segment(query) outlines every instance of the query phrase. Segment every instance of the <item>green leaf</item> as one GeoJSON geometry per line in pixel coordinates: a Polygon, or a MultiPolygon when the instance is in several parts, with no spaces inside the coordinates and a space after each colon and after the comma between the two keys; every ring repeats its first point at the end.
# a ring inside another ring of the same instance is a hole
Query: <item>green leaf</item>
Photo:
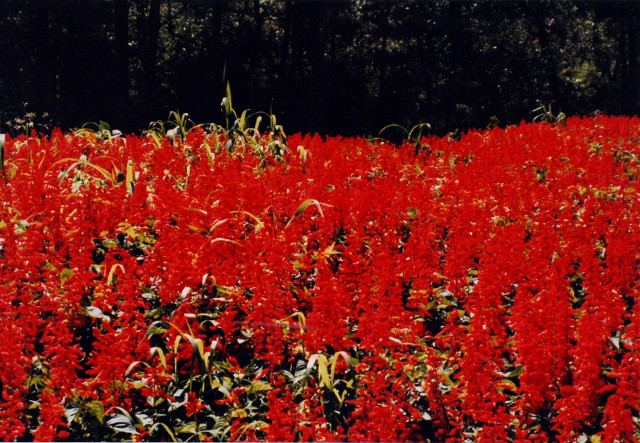
{"type": "Polygon", "coordinates": [[[106,424],[111,428],[117,431],[132,434],[139,434],[135,427],[135,423],[134,420],[129,413],[124,409],[116,405],[115,409],[122,412],[119,414],[115,414],[108,420],[106,424]]]}
{"type": "Polygon", "coordinates": [[[159,334],[157,335],[162,335],[170,329],[166,327],[165,328],[165,323],[161,320],[157,320],[150,324],[145,334],[145,336],[149,336],[159,334]]]}
{"type": "Polygon", "coordinates": [[[298,318],[297,319],[301,333],[305,333],[306,323],[306,319],[305,315],[301,312],[294,312],[294,313],[284,318],[277,321],[277,323],[286,324],[284,325],[289,326],[288,319],[298,318]]]}
{"type": "Polygon", "coordinates": [[[127,377],[132,373],[134,368],[139,365],[149,366],[150,365],[145,362],[139,361],[135,361],[130,364],[125,372],[125,377],[127,377]]]}
{"type": "Polygon", "coordinates": [[[336,389],[335,388],[332,390],[337,399],[338,399],[340,406],[343,404],[347,394],[348,394],[348,391],[346,390],[343,391],[342,394],[336,389]]]}
{"type": "Polygon", "coordinates": [[[92,415],[101,423],[103,423],[104,419],[104,405],[99,401],[91,401],[87,406],[87,408],[88,412],[92,415]]]}
{"type": "Polygon", "coordinates": [[[242,244],[234,240],[233,240],[219,237],[212,240],[211,239],[211,243],[222,242],[227,242],[233,244],[237,246],[243,246],[242,244]]]}
{"type": "Polygon", "coordinates": [[[127,163],[126,178],[126,186],[127,190],[129,193],[129,195],[132,195],[134,191],[133,167],[133,160],[129,159],[127,163]]]}
{"type": "Polygon", "coordinates": [[[247,216],[255,221],[255,232],[257,233],[260,229],[264,227],[264,223],[257,217],[251,213],[247,211],[231,211],[232,214],[243,214],[247,216]]]}
{"type": "Polygon", "coordinates": [[[335,242],[334,242],[326,248],[325,249],[323,253],[325,256],[329,257],[332,255],[339,255],[342,253],[339,251],[335,250],[335,242]]]}
{"type": "Polygon", "coordinates": [[[231,91],[229,82],[227,82],[226,89],[226,93],[225,112],[227,116],[231,115],[233,107],[232,104],[231,91]]]}
{"type": "Polygon", "coordinates": [[[382,135],[382,133],[389,129],[393,128],[397,128],[399,129],[406,134],[408,134],[408,133],[407,129],[403,126],[399,124],[397,124],[393,123],[395,124],[390,124],[384,127],[379,131],[378,135],[382,135]]]}
{"type": "Polygon", "coordinates": [[[252,382],[247,392],[249,393],[253,393],[272,390],[273,388],[269,383],[259,380],[252,382]]]}
{"type": "Polygon", "coordinates": [[[516,392],[518,391],[516,384],[511,380],[507,379],[504,379],[499,381],[498,386],[497,388],[498,392],[502,392],[505,390],[510,390],[516,392]]]}
{"type": "Polygon", "coordinates": [[[74,162],[65,172],[61,174],[59,178],[61,183],[72,170],[79,165],[84,165],[92,168],[99,172],[105,179],[113,183],[117,183],[117,179],[109,172],[105,169],[99,166],[93,164],[85,160],[72,158],[65,158],[52,163],[51,167],[63,162],[73,161],[74,162]]]}
{"type": "Polygon", "coordinates": [[[335,353],[331,359],[330,378],[330,379],[332,386],[335,378],[335,375],[336,367],[339,357],[342,357],[349,366],[352,366],[352,362],[351,358],[347,352],[343,351],[339,351],[335,353]]]}
{"type": "Polygon", "coordinates": [[[177,429],[178,434],[195,434],[196,432],[196,428],[195,423],[191,422],[186,424],[182,427],[177,429]]]}
{"type": "Polygon", "coordinates": [[[194,358],[196,358],[201,368],[202,372],[208,372],[209,369],[208,360],[205,356],[204,349],[204,342],[199,338],[195,338],[191,343],[193,348],[193,352],[194,358]]]}
{"type": "Polygon", "coordinates": [[[117,263],[113,265],[112,266],[108,275],[107,281],[107,285],[111,286],[113,283],[114,274],[117,267],[121,267],[123,274],[125,271],[124,267],[121,263],[117,263]]]}
{"type": "Polygon", "coordinates": [[[307,207],[313,203],[317,207],[318,211],[324,219],[324,215],[321,206],[323,204],[314,199],[307,199],[300,205],[293,216],[286,225],[285,228],[291,224],[293,220],[301,215],[307,208],[307,207]]]}
{"type": "Polygon", "coordinates": [[[153,359],[154,354],[157,354],[160,360],[161,366],[165,369],[167,368],[166,363],[166,358],[164,353],[162,349],[158,347],[152,347],[150,350],[150,358],[153,359]]]}
{"type": "Polygon", "coordinates": [[[193,334],[188,334],[184,332],[178,327],[172,323],[169,323],[170,326],[177,330],[179,334],[174,345],[174,353],[177,353],[179,346],[180,339],[183,338],[187,340],[192,347],[192,357],[200,366],[203,371],[204,372],[208,371],[208,359],[205,358],[204,348],[204,344],[202,339],[193,336],[193,334]]]}
{"type": "Polygon", "coordinates": [[[104,314],[98,307],[93,306],[89,306],[85,308],[85,310],[90,317],[104,320],[108,322],[110,322],[111,318],[104,314]]]}
{"type": "Polygon", "coordinates": [[[299,155],[300,158],[303,163],[307,161],[308,157],[308,153],[306,149],[301,145],[297,147],[297,148],[299,155]]]}
{"type": "Polygon", "coordinates": [[[171,429],[164,423],[160,422],[156,422],[150,427],[149,431],[149,435],[153,435],[153,433],[158,426],[162,426],[165,430],[171,439],[171,441],[175,442],[177,441],[175,436],[171,429]]]}
{"type": "Polygon", "coordinates": [[[69,268],[66,268],[62,270],[60,274],[60,284],[63,285],[64,285],[67,280],[72,276],[73,276],[73,270],[69,268]]]}
{"type": "Polygon", "coordinates": [[[509,373],[508,376],[510,378],[516,378],[520,376],[524,371],[524,366],[518,366],[509,373]]]}
{"type": "Polygon", "coordinates": [[[320,387],[324,386],[330,389],[334,388],[333,387],[329,376],[328,365],[328,361],[325,355],[321,354],[313,354],[310,358],[307,364],[306,374],[308,375],[317,361],[318,365],[318,374],[320,381],[320,387]]]}
{"type": "Polygon", "coordinates": [[[246,118],[247,110],[244,110],[242,113],[238,122],[238,128],[241,132],[245,132],[246,128],[246,118]]]}
{"type": "Polygon", "coordinates": [[[65,409],[65,414],[67,421],[68,425],[74,422],[76,418],[80,408],[73,404],[68,406],[65,409]]]}
{"type": "Polygon", "coordinates": [[[408,139],[410,140],[414,139],[417,143],[421,139],[422,135],[424,129],[431,129],[431,125],[428,123],[421,123],[419,124],[414,126],[411,130],[408,135],[408,139]],[[415,131],[416,133],[415,137],[411,137],[414,133],[415,131]]]}
{"type": "Polygon", "coordinates": [[[174,144],[174,141],[176,137],[179,132],[179,127],[176,127],[168,131],[166,135],[169,141],[169,144],[172,145],[174,144]]]}

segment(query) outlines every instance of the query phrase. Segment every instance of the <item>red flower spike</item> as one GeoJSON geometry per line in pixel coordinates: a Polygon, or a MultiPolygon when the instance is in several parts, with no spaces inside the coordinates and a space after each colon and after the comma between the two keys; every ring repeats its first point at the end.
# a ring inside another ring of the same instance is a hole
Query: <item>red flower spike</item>
{"type": "MultiPolygon", "coordinates": [[[[0,352],[0,438],[79,439],[81,424],[64,420],[80,399],[90,400],[94,418],[116,406],[149,418],[147,396],[169,402],[190,390],[184,414],[197,417],[201,426],[217,426],[203,411],[205,397],[216,416],[228,418],[226,439],[407,440],[560,441],[593,432],[605,441],[634,440],[638,415],[638,299],[639,195],[637,188],[638,118],[567,118],[566,125],[528,124],[464,133],[459,139],[431,137],[397,146],[361,140],[290,134],[284,162],[275,161],[266,145],[255,151],[240,138],[234,152],[225,152],[226,136],[195,128],[173,141],[131,136],[102,140],[92,133],[7,138],[4,158],[11,171],[0,191],[0,329],[5,344],[0,352]],[[313,355],[340,356],[323,370],[313,355]]],[[[136,423],[137,439],[148,438],[153,425],[136,423]]]]}

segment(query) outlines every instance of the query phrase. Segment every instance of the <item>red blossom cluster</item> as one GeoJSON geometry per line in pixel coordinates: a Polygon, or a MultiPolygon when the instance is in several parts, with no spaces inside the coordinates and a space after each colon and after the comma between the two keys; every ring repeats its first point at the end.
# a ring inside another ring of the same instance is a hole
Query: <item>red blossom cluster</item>
{"type": "Polygon", "coordinates": [[[597,437],[606,442],[640,440],[640,290],[638,286],[640,250],[640,119],[599,116],[567,119],[564,125],[541,123],[469,132],[458,139],[430,137],[396,146],[385,142],[302,135],[289,136],[285,155],[275,157],[267,146],[249,149],[238,139],[197,127],[179,137],[111,136],[87,131],[6,139],[0,202],[0,440],[120,439],[157,440],[197,438],[202,440],[567,441],[597,437]]]}

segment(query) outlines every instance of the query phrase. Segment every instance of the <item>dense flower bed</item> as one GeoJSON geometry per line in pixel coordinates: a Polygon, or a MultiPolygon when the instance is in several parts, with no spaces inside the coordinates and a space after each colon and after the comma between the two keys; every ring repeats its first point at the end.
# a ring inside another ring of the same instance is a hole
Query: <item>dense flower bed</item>
{"type": "Polygon", "coordinates": [[[89,132],[6,138],[0,205],[0,439],[277,440],[599,441],[638,441],[640,396],[640,319],[638,277],[640,250],[640,119],[600,117],[567,119],[565,126],[542,123],[467,133],[458,140],[432,137],[398,146],[364,140],[292,135],[277,151],[264,144],[261,152],[197,127],[181,137],[126,136],[89,132]]]}

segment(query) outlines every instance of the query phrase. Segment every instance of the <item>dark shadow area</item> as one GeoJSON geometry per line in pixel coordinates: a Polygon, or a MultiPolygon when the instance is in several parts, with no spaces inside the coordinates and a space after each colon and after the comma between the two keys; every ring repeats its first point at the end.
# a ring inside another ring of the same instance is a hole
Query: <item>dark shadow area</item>
{"type": "Polygon", "coordinates": [[[236,110],[273,111],[287,131],[350,135],[375,135],[385,125],[396,123],[408,127],[428,121],[436,134],[533,119],[532,110],[543,104],[570,114],[638,114],[638,38],[640,3],[629,1],[595,2],[505,1],[485,2],[445,1],[436,2],[316,1],[291,2],[260,0],[237,2],[157,0],[67,0],[60,2],[41,0],[1,0],[0,31],[0,130],[9,130],[6,122],[29,113],[64,128],[77,127],[87,122],[103,120],[126,132],[142,130],[153,120],[166,119],[170,111],[188,112],[195,122],[221,122],[220,103],[229,80],[236,110]]]}

